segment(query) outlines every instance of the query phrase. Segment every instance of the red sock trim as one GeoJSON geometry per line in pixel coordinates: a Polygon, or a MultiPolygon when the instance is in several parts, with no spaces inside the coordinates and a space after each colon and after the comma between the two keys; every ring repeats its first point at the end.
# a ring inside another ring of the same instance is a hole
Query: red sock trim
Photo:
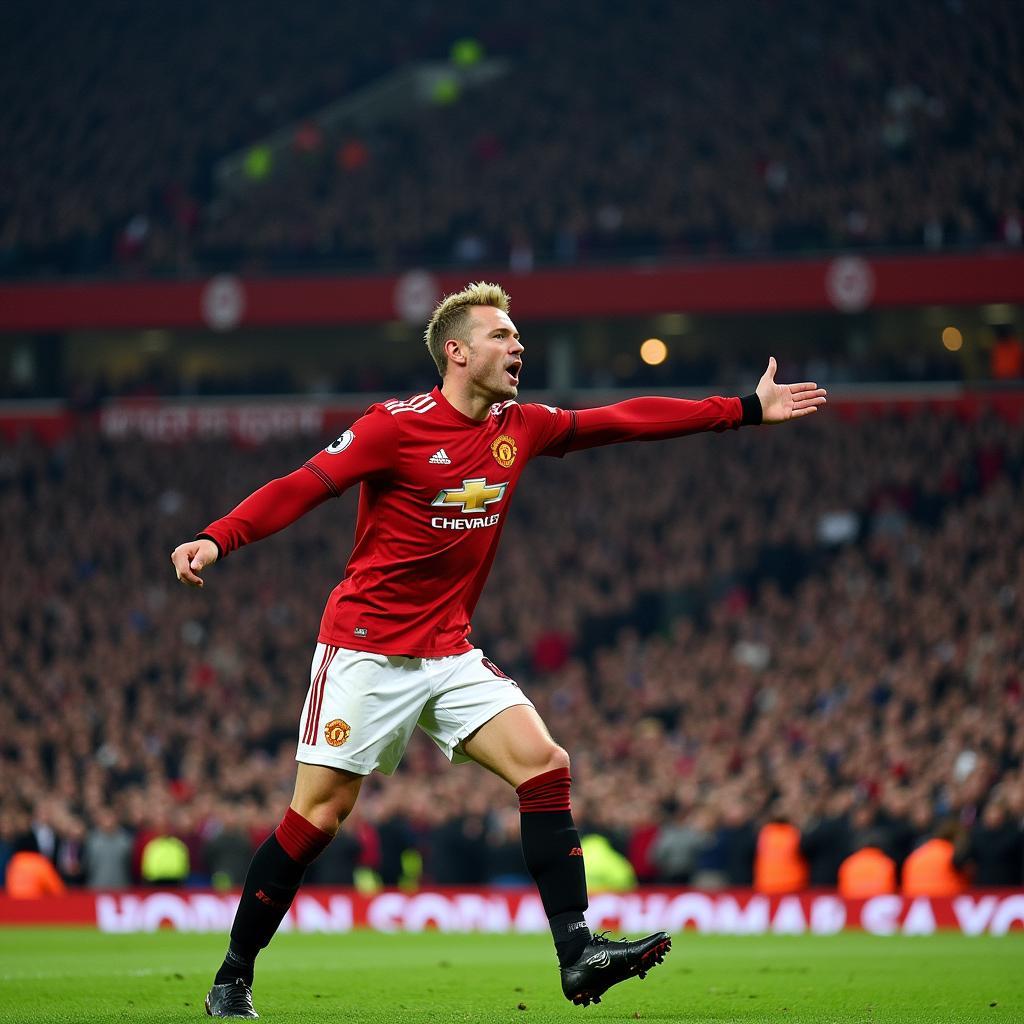
{"type": "Polygon", "coordinates": [[[275,832],[275,836],[282,849],[295,861],[305,866],[313,862],[333,839],[332,835],[320,829],[289,807],[275,832]]]}
{"type": "Polygon", "coordinates": [[[557,768],[541,774],[522,783],[516,790],[519,799],[520,813],[558,811],[570,811],[570,773],[568,768],[557,768]]]}

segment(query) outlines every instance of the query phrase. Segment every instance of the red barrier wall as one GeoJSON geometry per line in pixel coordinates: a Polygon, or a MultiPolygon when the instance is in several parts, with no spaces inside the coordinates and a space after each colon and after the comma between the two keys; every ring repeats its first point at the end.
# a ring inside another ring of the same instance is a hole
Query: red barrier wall
{"type": "MultiPolygon", "coordinates": [[[[879,935],[922,935],[950,929],[968,935],[1000,935],[1024,930],[1024,891],[976,891],[952,898],[881,896],[865,901],[849,901],[825,891],[770,898],[745,890],[712,893],[658,888],[626,894],[610,893],[592,895],[588,916],[592,929],[631,933],[663,929],[673,932],[688,929],[707,934],[832,934],[852,929],[879,935]]],[[[431,929],[449,932],[546,933],[547,922],[535,890],[440,889],[410,893],[387,891],[368,896],[346,889],[308,887],[301,891],[282,928],[304,932],[346,932],[360,927],[385,932],[415,932],[431,929]]],[[[146,891],[111,893],[76,892],[65,896],[23,902],[0,896],[0,925],[76,925],[123,933],[148,932],[164,928],[194,932],[228,932],[238,899],[237,894],[191,891],[146,891]]]]}
{"type": "Polygon", "coordinates": [[[522,321],[597,316],[650,315],[664,312],[739,313],[837,310],[845,312],[926,304],[961,305],[1024,301],[1024,253],[1001,251],[981,254],[892,257],[843,255],[829,258],[539,271],[521,276],[503,268],[475,268],[436,274],[416,270],[403,275],[246,278],[223,275],[206,280],[161,282],[23,283],[0,286],[0,331],[45,331],[96,328],[231,328],[241,324],[266,327],[353,324],[408,318],[423,323],[438,296],[463,288],[467,280],[485,278],[500,280],[513,295],[515,316],[522,321]]]}

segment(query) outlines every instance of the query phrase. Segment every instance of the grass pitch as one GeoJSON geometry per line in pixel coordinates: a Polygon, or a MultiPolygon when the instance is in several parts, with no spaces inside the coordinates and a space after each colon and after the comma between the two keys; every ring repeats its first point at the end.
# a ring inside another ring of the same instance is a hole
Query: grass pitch
{"type": "MultiPolygon", "coordinates": [[[[561,997],[551,944],[544,936],[438,935],[385,935],[360,931],[343,936],[282,934],[260,958],[254,995],[258,1011],[271,1024],[306,1022],[479,1022],[625,1021],[744,1022],[911,1024],[918,1022],[1024,1022],[1024,935],[969,938],[952,934],[907,938],[851,934],[828,937],[701,937],[690,933],[676,936],[670,957],[643,982],[632,979],[609,991],[599,1007],[574,1008],[561,997]]],[[[105,935],[88,930],[0,929],[0,1022],[170,1022],[206,1020],[202,1001],[225,945],[224,937],[163,932],[150,935],[105,935]]]]}

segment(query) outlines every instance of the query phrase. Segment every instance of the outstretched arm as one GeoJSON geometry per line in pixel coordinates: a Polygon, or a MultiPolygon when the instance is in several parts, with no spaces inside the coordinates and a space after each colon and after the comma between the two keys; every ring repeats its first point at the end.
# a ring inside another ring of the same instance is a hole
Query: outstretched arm
{"type": "Polygon", "coordinates": [[[179,581],[202,588],[203,582],[199,575],[204,568],[241,546],[264,538],[284,528],[335,494],[319,476],[305,466],[288,475],[270,481],[245,499],[228,514],[210,525],[193,540],[180,545],[170,555],[179,581]]]}
{"type": "Polygon", "coordinates": [[[567,452],[627,441],[668,439],[705,431],[719,431],[750,424],[774,424],[813,413],[826,402],[826,392],[812,382],[786,385],[775,384],[776,360],[772,357],[755,393],[741,398],[711,397],[698,401],[660,397],[637,398],[607,406],[577,411],[561,451],[567,452]]]}
{"type": "Polygon", "coordinates": [[[397,430],[394,417],[382,407],[375,406],[334,442],[292,473],[271,481],[247,497],[227,515],[207,526],[195,539],[179,545],[170,556],[180,582],[196,587],[204,585],[200,575],[204,568],[242,546],[264,538],[284,528],[332,496],[338,496],[348,487],[367,478],[384,476],[390,471],[397,445],[397,430]]]}

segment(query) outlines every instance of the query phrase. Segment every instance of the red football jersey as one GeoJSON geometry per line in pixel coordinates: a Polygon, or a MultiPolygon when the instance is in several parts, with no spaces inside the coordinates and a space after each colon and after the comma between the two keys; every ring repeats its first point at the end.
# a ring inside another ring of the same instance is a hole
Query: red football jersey
{"type": "Polygon", "coordinates": [[[270,482],[200,534],[215,541],[222,554],[278,530],[324,500],[361,481],[354,547],[343,579],[330,595],[321,623],[319,641],[344,648],[415,657],[439,657],[468,651],[471,616],[487,578],[515,488],[527,462],[536,455],[563,455],[569,450],[635,439],[669,437],[702,430],[723,430],[749,420],[739,398],[710,398],[700,402],[657,398],[632,400],[600,409],[572,411],[510,401],[494,405],[483,422],[462,415],[436,387],[431,393],[374,405],[333,443],[290,476],[270,482]]]}

